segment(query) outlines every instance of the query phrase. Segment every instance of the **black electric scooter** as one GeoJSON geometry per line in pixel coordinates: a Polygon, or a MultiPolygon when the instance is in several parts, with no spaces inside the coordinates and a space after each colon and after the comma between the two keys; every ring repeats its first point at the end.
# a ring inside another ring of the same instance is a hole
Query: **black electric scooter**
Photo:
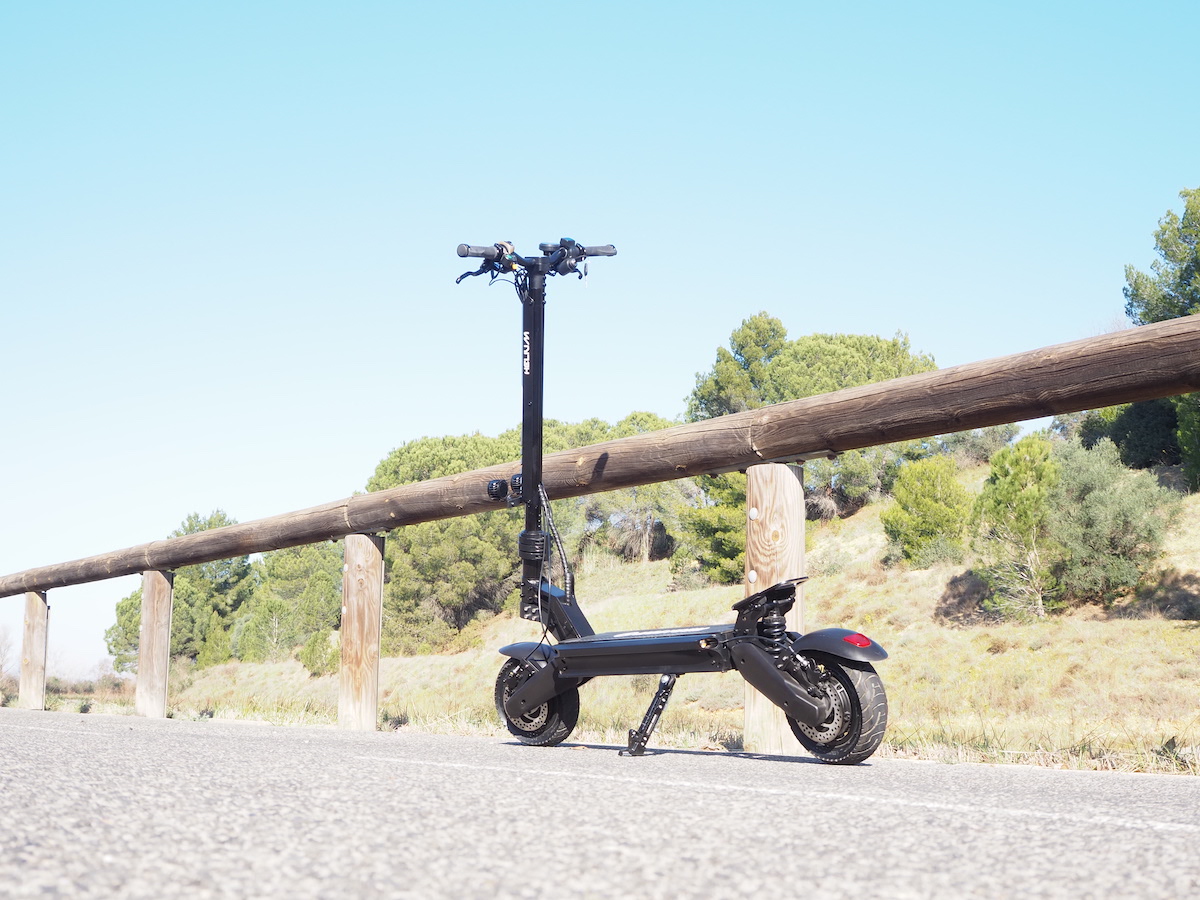
{"type": "Polygon", "coordinates": [[[661,674],[659,687],[638,730],[630,730],[628,746],[620,755],[641,756],[680,674],[737,670],[745,680],[783,710],[798,741],[821,761],[849,765],[867,759],[880,744],[888,718],[885,690],[871,663],[886,658],[884,649],[860,633],[833,627],[803,634],[785,631],[785,615],[795,603],[796,586],[807,578],[789,579],[735,603],[736,621],[730,624],[596,634],[578,605],[572,575],[542,482],[544,309],[547,278],[556,275],[585,274],[587,258],[617,254],[612,245],[587,247],[565,239],[539,245],[542,256],[523,257],[507,241],[490,246],[459,245],[458,256],[481,258],[481,267],[456,279],[488,274],[492,280],[510,277],[523,306],[522,361],[523,382],[522,471],[511,479],[488,482],[488,495],[493,501],[525,506],[525,525],[517,543],[522,566],[520,615],[543,625],[542,641],[507,645],[498,651],[506,657],[495,686],[496,707],[511,734],[525,744],[551,746],[568,738],[579,719],[579,686],[600,675],[661,674]],[[551,584],[548,574],[552,539],[563,574],[562,587],[551,584]]]}

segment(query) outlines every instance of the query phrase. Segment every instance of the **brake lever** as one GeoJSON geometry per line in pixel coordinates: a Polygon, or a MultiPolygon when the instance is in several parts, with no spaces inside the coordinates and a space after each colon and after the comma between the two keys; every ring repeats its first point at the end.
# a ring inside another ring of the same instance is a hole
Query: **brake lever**
{"type": "Polygon", "coordinates": [[[455,283],[456,285],[462,282],[466,278],[486,274],[490,271],[486,262],[477,270],[465,272],[456,279],[455,283]]]}

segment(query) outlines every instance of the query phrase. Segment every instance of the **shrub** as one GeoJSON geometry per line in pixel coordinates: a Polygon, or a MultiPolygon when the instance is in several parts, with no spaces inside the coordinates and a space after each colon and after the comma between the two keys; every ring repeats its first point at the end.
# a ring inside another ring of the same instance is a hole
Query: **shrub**
{"type": "Polygon", "coordinates": [[[340,660],[339,648],[333,638],[333,632],[327,628],[315,632],[310,636],[301,649],[298,656],[299,661],[309,672],[313,676],[321,676],[338,670],[340,660]]]}
{"type": "Polygon", "coordinates": [[[1181,461],[1180,446],[1176,436],[1178,425],[1176,406],[1170,399],[1155,399],[1089,412],[1083,417],[1075,431],[1081,442],[1084,448],[1092,449],[1105,439],[1111,440],[1119,451],[1121,463],[1126,467],[1139,469],[1162,465],[1175,465],[1181,461]]]}
{"type": "Polygon", "coordinates": [[[944,560],[961,560],[963,550],[961,538],[970,515],[971,504],[967,491],[956,481],[957,465],[951,456],[938,456],[912,462],[902,468],[894,486],[894,503],[882,512],[881,520],[888,539],[898,545],[904,558],[919,569],[944,560]]]}
{"type": "Polygon", "coordinates": [[[1176,507],[1172,493],[1158,486],[1151,474],[1131,472],[1122,465],[1119,449],[1110,440],[1102,440],[1089,450],[1076,443],[1059,444],[1054,452],[1061,469],[1061,477],[1053,492],[1047,522],[1048,531],[1057,548],[1053,570],[1066,599],[1075,602],[1093,601],[1108,602],[1133,588],[1161,553],[1166,532],[1176,507]]]}
{"type": "Polygon", "coordinates": [[[1059,477],[1058,465],[1051,457],[1051,443],[1039,437],[1028,436],[1013,446],[1002,449],[993,456],[991,472],[975,505],[974,517],[978,528],[976,546],[982,556],[982,566],[978,573],[987,586],[989,595],[984,604],[985,608],[1005,615],[1042,617],[1055,602],[1057,591],[1050,565],[1053,558],[1053,549],[1046,526],[1049,509],[1049,496],[1059,477]]]}
{"type": "Polygon", "coordinates": [[[1021,429],[1015,424],[1006,424],[940,436],[938,440],[945,452],[952,454],[962,462],[970,465],[987,463],[994,454],[1011,443],[1021,429]]]}

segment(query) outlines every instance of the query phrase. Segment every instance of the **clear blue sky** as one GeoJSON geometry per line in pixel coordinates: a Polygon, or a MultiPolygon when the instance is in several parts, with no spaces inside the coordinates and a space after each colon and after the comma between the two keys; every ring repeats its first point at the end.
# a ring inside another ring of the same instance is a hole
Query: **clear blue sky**
{"type": "MultiPolygon", "coordinates": [[[[589,283],[551,282],[547,415],[615,420],[638,408],[673,416],[741,319],[765,308],[795,335],[819,331],[892,335],[900,329],[943,367],[1109,331],[1122,316],[1123,265],[1150,266],[1154,226],[1183,188],[1200,186],[1200,118],[1196,114],[1195,46],[1200,10],[1195,2],[829,3],[249,3],[2,4],[0,17],[0,575],[163,538],[190,513],[223,509],[241,522],[332,500],[359,491],[390,449],[422,435],[504,431],[519,419],[518,308],[510,288],[452,281],[465,268],[454,246],[510,239],[526,250],[563,235],[619,247],[619,257],[594,263],[589,283]]],[[[95,671],[116,600],[139,584],[132,578],[51,592],[50,671],[71,675],[95,671]]],[[[22,599],[0,600],[0,625],[19,648],[22,599]]]]}

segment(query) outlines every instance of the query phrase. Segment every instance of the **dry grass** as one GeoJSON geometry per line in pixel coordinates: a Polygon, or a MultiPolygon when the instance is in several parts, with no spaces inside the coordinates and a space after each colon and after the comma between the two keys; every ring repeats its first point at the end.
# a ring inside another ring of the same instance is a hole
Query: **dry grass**
{"type": "MultiPolygon", "coordinates": [[[[848,520],[811,527],[810,558],[836,559],[841,563],[806,587],[807,628],[842,625],[862,630],[887,647],[892,657],[878,666],[890,696],[890,727],[880,755],[956,761],[1016,762],[1063,767],[1200,773],[1200,623],[1174,618],[1182,602],[1200,602],[1200,496],[1188,497],[1171,541],[1162,585],[1114,612],[1090,610],[1030,623],[991,623],[960,615],[947,590],[964,567],[908,572],[881,567],[884,546],[878,507],[867,507],[848,520]]],[[[500,645],[540,637],[534,624],[502,615],[475,627],[464,652],[445,656],[386,659],[381,662],[382,725],[451,733],[502,733],[491,699],[500,645]]],[[[253,718],[274,722],[333,723],[336,719],[337,675],[312,679],[295,661],[261,666],[231,663],[208,670],[174,672],[172,706],[175,715],[253,718]]],[[[740,586],[668,593],[669,571],[665,562],[633,567],[593,558],[580,572],[579,593],[597,631],[732,621],[731,604],[742,595],[740,586]]],[[[743,682],[735,673],[681,678],[653,741],[660,746],[719,749],[741,747],[743,682]]],[[[595,680],[582,688],[582,715],[574,740],[624,745],[628,729],[638,724],[655,686],[653,675],[595,680]]]]}

